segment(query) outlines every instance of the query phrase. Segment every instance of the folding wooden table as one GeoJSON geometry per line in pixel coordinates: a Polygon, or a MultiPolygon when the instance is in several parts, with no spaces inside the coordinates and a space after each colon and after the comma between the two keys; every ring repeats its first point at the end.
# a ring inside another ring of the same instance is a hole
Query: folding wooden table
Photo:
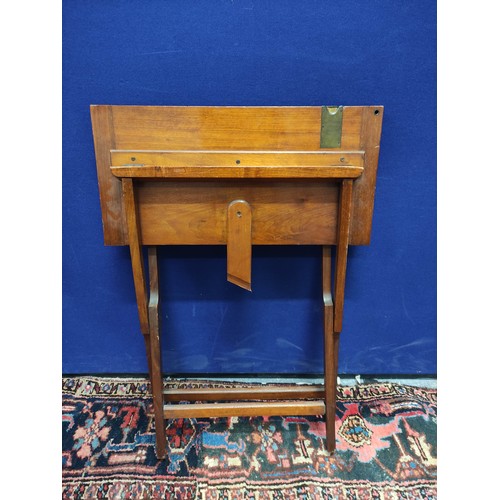
{"type": "Polygon", "coordinates": [[[245,107],[110,106],[96,104],[91,110],[105,245],[129,245],[141,332],[145,340],[153,400],[156,434],[156,452],[159,459],[166,456],[165,419],[235,416],[294,415],[325,415],[327,450],[335,450],[335,417],[339,339],[342,323],[348,245],[368,245],[370,237],[383,110],[383,106],[245,107]],[[252,245],[322,245],[322,286],[324,309],[324,385],[306,386],[264,386],[247,389],[163,390],[160,337],[157,245],[227,245],[227,280],[239,286],[251,290],[252,245]],[[146,281],[143,246],[148,246],[149,288],[146,281]],[[332,245],[336,245],[334,278],[332,291],[332,245]]]}

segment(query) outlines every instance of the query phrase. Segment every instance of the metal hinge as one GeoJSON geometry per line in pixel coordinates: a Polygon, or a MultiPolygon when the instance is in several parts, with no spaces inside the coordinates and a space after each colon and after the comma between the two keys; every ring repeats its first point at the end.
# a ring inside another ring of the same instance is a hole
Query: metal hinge
{"type": "Polygon", "coordinates": [[[343,106],[323,106],[321,114],[321,127],[320,148],[337,148],[341,146],[343,106]]]}

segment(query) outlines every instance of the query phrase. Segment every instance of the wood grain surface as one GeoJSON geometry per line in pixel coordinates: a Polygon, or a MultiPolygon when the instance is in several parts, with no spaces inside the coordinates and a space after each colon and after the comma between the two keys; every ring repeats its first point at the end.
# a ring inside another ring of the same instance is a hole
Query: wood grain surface
{"type": "MultiPolygon", "coordinates": [[[[117,106],[98,105],[90,107],[95,145],[105,245],[123,245],[128,243],[121,193],[121,182],[111,171],[112,155],[128,154],[129,150],[142,154],[154,155],[161,151],[179,152],[214,151],[208,158],[221,152],[263,152],[286,152],[293,158],[294,153],[320,153],[317,159],[329,152],[348,155],[348,163],[358,155],[364,155],[364,170],[356,180],[354,187],[353,216],[354,221],[350,235],[350,244],[368,244],[370,239],[375,183],[383,110],[382,106],[345,106],[343,110],[341,148],[320,149],[321,107],[231,107],[117,106]]],[[[361,173],[353,162],[342,166],[355,177],[361,173]]],[[[288,175],[284,168],[289,165],[270,165],[278,168],[278,176],[288,175]]],[[[194,170],[190,172],[178,172],[179,176],[191,175],[195,177],[204,173],[194,170]]],[[[313,172],[309,168],[308,173],[320,177],[327,171],[313,172]]],[[[303,244],[300,240],[291,239],[290,244],[303,244]]],[[[213,174],[223,176],[227,168],[213,174]]],[[[130,167],[138,162],[131,161],[124,165],[130,167]]],[[[261,171],[255,170],[254,175],[262,175],[261,171]]],[[[301,177],[299,169],[294,175],[301,177]]],[[[328,176],[340,174],[338,170],[328,176]]],[[[220,168],[228,165],[211,165],[220,168]]],[[[241,170],[242,178],[245,171],[241,170]]]]}
{"type": "Polygon", "coordinates": [[[285,244],[336,244],[336,225],[338,182],[309,180],[298,183],[290,181],[249,180],[241,181],[218,180],[214,181],[173,181],[162,183],[151,181],[135,182],[138,196],[142,241],[144,245],[180,245],[227,245],[227,206],[234,200],[241,199],[246,201],[252,206],[252,244],[280,245],[285,244]]]}

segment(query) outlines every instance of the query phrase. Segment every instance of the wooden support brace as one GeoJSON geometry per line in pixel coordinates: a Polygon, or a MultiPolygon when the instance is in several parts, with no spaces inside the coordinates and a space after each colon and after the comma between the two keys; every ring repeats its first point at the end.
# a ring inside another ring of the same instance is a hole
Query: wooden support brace
{"type": "Polygon", "coordinates": [[[347,258],[352,205],[353,181],[344,179],[341,184],[339,203],[339,209],[337,227],[337,243],[335,273],[334,286],[334,322],[333,329],[335,333],[340,333],[342,329],[344,298],[346,276],[347,258]]]}
{"type": "Polygon", "coordinates": [[[147,301],[147,292],[144,268],[141,239],[136,199],[133,181],[132,179],[122,179],[122,185],[123,201],[126,215],[129,245],[131,257],[133,276],[137,302],[141,332],[146,335],[149,333],[147,301]]]}
{"type": "Polygon", "coordinates": [[[314,152],[252,151],[136,151],[116,151],[111,151],[111,172],[115,177],[128,178],[156,179],[175,178],[192,179],[201,178],[232,179],[267,178],[271,179],[288,178],[304,179],[357,178],[363,174],[364,153],[360,151],[355,152],[331,151],[314,152]]]}
{"type": "Polygon", "coordinates": [[[137,210],[135,191],[132,179],[123,179],[122,184],[122,190],[123,202],[127,224],[129,246],[130,250],[134,283],[139,316],[140,328],[144,337],[147,359],[149,373],[151,374],[151,359],[148,318],[147,305],[147,293],[143,259],[141,239],[141,235],[137,210]]]}
{"type": "Polygon", "coordinates": [[[333,302],[331,286],[331,275],[332,271],[331,262],[331,246],[323,246],[322,271],[323,291],[324,313],[324,356],[325,412],[327,449],[331,454],[335,449],[335,411],[336,407],[337,373],[337,367],[335,351],[335,346],[333,330],[333,302]]]}
{"type": "Polygon", "coordinates": [[[233,403],[193,404],[188,404],[164,405],[164,414],[165,418],[179,418],[183,417],[194,418],[206,418],[238,416],[274,416],[297,415],[320,415],[324,413],[325,407],[323,401],[284,401],[282,402],[271,402],[251,403],[239,402],[233,403]]]}
{"type": "Polygon", "coordinates": [[[220,401],[231,400],[235,401],[248,400],[280,400],[303,399],[315,399],[324,397],[324,387],[321,385],[315,385],[293,386],[280,385],[270,386],[263,385],[244,388],[210,388],[188,389],[169,389],[164,391],[164,400],[168,402],[191,401],[220,401]]]}

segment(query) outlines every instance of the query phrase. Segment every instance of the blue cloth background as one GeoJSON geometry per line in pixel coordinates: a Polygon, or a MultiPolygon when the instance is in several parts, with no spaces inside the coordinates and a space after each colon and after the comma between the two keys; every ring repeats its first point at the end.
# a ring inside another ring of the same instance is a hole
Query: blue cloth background
{"type": "MultiPolygon", "coordinates": [[[[63,373],[146,373],[143,339],[140,334],[127,247],[104,247],[89,109],[89,104],[186,105],[385,105],[385,109],[371,246],[350,248],[339,373],[386,374],[419,374],[436,372],[436,6],[434,1],[405,2],[393,0],[347,1],[175,0],[63,1],[63,373]]],[[[254,249],[252,294],[225,282],[225,249],[221,247],[179,247],[161,249],[161,268],[164,371],[168,373],[319,373],[323,370],[320,247],[258,247],[254,249]]]]}

